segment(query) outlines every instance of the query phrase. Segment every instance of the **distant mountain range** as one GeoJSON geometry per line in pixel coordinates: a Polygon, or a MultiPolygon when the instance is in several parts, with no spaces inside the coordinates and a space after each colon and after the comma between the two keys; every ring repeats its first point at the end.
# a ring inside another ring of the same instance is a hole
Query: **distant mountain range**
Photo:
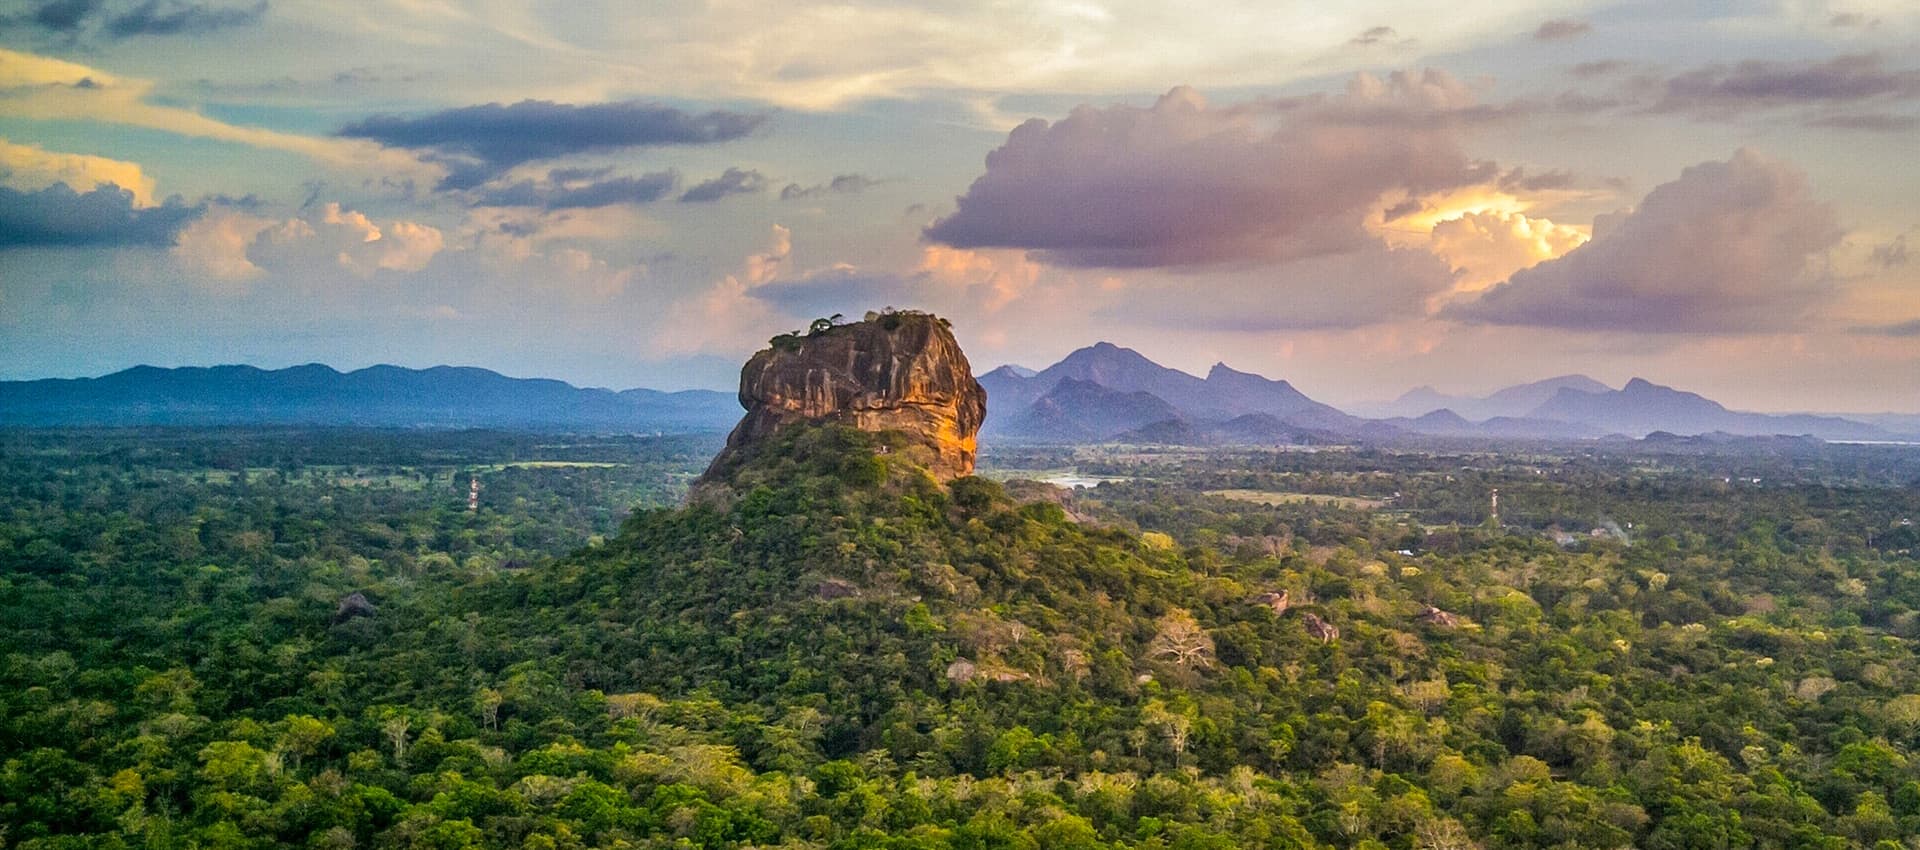
{"type": "Polygon", "coordinates": [[[1549,440],[1579,440],[1611,437],[1640,438],[1649,434],[1757,436],[1810,436],[1825,440],[1890,440],[1920,431],[1915,419],[1889,415],[1871,423],[1842,417],[1805,414],[1777,415],[1733,411],[1706,398],[1636,378],[1617,391],[1585,375],[1566,375],[1503,389],[1483,397],[1449,396],[1424,386],[1366,411],[1381,418],[1361,419],[1310,398],[1288,383],[1215,364],[1204,379],[1160,365],[1135,351],[1103,342],[1071,353],[1058,363],[1037,372],[1004,365],[979,377],[989,396],[986,437],[1031,442],[1104,442],[1198,445],[1269,444],[1432,437],[1549,440]]]}
{"type": "Polygon", "coordinates": [[[1466,419],[1478,421],[1499,417],[1524,418],[1564,388],[1588,393],[1607,392],[1610,388],[1598,381],[1584,375],[1567,375],[1505,388],[1484,397],[1447,395],[1439,392],[1429,385],[1410,390],[1392,402],[1370,405],[1356,405],[1353,411],[1362,415],[1382,418],[1419,417],[1439,410],[1448,410],[1466,419]]]}
{"type": "Polygon", "coordinates": [[[979,377],[988,394],[988,417],[983,431],[987,434],[1046,441],[1078,433],[1083,440],[1107,440],[1156,423],[1178,420],[1193,426],[1220,424],[1248,414],[1263,414],[1301,429],[1355,430],[1365,423],[1308,397],[1289,384],[1216,364],[1204,379],[1156,363],[1133,350],[1103,342],[1073,352],[1058,363],[1032,374],[1012,367],[1001,367],[979,377]]]}
{"type": "Polygon", "coordinates": [[[1566,387],[1560,390],[1529,414],[1533,418],[1586,424],[1604,431],[1638,437],[1657,431],[1686,435],[1718,432],[1742,436],[1808,435],[1827,440],[1864,440],[1889,439],[1892,435],[1882,428],[1838,417],[1801,414],[1777,415],[1731,411],[1722,405],[1700,395],[1655,384],[1636,377],[1619,390],[1585,392],[1566,387]]]}
{"type": "Polygon", "coordinates": [[[512,378],[481,368],[440,366],[422,370],[383,365],[343,373],[325,365],[313,364],[270,371],[242,365],[177,368],[141,366],[97,378],[0,382],[0,426],[240,425],[244,424],[343,425],[395,427],[485,427],[622,432],[683,432],[725,430],[737,421],[743,412],[734,395],[700,389],[673,393],[644,389],[618,391],[581,388],[556,380],[512,378]]]}
{"type": "MultiPolygon", "coordinates": [[[[1583,375],[1568,375],[1511,387],[1482,397],[1444,395],[1426,386],[1364,411],[1379,418],[1359,418],[1310,398],[1289,383],[1215,364],[1203,378],[1160,365],[1135,351],[1104,342],[1080,349],[1041,371],[1005,365],[978,377],[989,396],[984,438],[1009,442],[1201,445],[1266,445],[1436,438],[1566,440],[1679,435],[1810,436],[1825,440],[1913,440],[1920,431],[1920,415],[1775,415],[1734,411],[1707,398],[1636,378],[1617,390],[1583,375]]],[[[481,368],[377,366],[344,373],[319,364],[277,370],[232,366],[176,368],[137,367],[98,378],[0,382],[0,426],[254,425],[260,424],[404,427],[472,427],[638,433],[725,431],[743,414],[735,394],[704,390],[673,392],[580,388],[557,380],[512,378],[481,368]]]]}

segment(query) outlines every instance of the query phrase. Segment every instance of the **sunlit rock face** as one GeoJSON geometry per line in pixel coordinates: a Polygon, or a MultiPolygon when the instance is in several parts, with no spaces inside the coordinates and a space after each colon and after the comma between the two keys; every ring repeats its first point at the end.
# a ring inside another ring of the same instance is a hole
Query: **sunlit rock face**
{"type": "Polygon", "coordinates": [[[739,398],[746,412],[706,475],[710,478],[727,466],[730,454],[740,452],[790,426],[801,423],[834,423],[868,431],[898,431],[929,451],[927,469],[941,481],[972,474],[977,446],[976,434],[985,415],[986,395],[944,319],[923,313],[868,314],[867,320],[821,329],[809,334],[778,337],[743,366],[739,398]]]}

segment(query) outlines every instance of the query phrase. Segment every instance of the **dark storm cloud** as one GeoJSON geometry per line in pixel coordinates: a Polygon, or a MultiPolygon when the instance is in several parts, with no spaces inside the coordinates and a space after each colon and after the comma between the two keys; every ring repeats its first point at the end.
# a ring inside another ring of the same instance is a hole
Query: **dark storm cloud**
{"type": "Polygon", "coordinates": [[[784,201],[816,198],[828,195],[857,194],[877,184],[881,181],[858,174],[846,174],[837,176],[827,183],[804,186],[797,183],[790,183],[780,191],[780,199],[784,201]]]}
{"type": "Polygon", "coordinates": [[[170,246],[179,230],[205,211],[205,204],[189,206],[176,197],[157,207],[136,207],[132,193],[110,183],[80,194],[63,182],[31,193],[0,186],[0,247],[51,246],[71,247],[94,246],[170,246]]]}
{"type": "Polygon", "coordinates": [[[1192,89],[1176,88],[1147,108],[1081,106],[1059,122],[1027,121],[987,158],[986,170],[958,200],[956,211],[925,228],[924,238],[962,248],[1021,248],[1053,263],[1078,266],[1165,267],[1289,259],[1351,250],[1372,240],[1362,222],[1382,195],[1395,190],[1415,195],[1487,181],[1495,175],[1488,165],[1470,160],[1457,144],[1457,123],[1481,119],[1464,86],[1442,72],[1397,74],[1387,79],[1359,76],[1342,97],[1211,107],[1192,89]]]}
{"type": "Polygon", "coordinates": [[[1681,112],[1704,117],[1725,117],[1754,109],[1785,106],[1852,104],[1872,100],[1907,100],[1920,98],[1920,71],[1890,68],[1880,53],[1843,55],[1814,64],[1750,60],[1731,65],[1710,65],[1669,78],[1653,110],[1665,112],[1681,112]]]}
{"type": "Polygon", "coordinates": [[[1556,41],[1572,39],[1590,33],[1594,27],[1588,22],[1583,20],[1570,18],[1561,18],[1546,21],[1539,25],[1533,35],[1534,39],[1541,41],[1556,41]]]}
{"type": "Polygon", "coordinates": [[[625,176],[608,179],[593,179],[609,173],[604,169],[555,169],[549,173],[549,181],[543,184],[528,180],[500,186],[490,185],[476,190],[474,202],[477,206],[518,206],[557,209],[602,207],[620,204],[644,204],[659,201],[679,185],[679,175],[673,171],[652,172],[638,177],[625,176]]]}
{"type": "Polygon", "coordinates": [[[711,144],[742,138],[764,126],[767,115],[719,110],[697,113],[660,105],[635,102],[576,105],[530,100],[508,105],[496,103],[452,109],[420,116],[377,115],[339,129],[338,136],[373,140],[387,146],[420,151],[451,168],[441,188],[473,188],[519,164],[574,154],[634,147],[711,144]]]}
{"type": "Polygon", "coordinates": [[[678,199],[684,203],[699,203],[716,201],[733,195],[758,193],[766,190],[771,181],[757,170],[748,170],[737,168],[728,168],[723,174],[693,186],[678,199]]]}
{"type": "Polygon", "coordinates": [[[1635,211],[1597,218],[1593,240],[1569,253],[1518,273],[1477,299],[1446,310],[1447,317],[1478,323],[1647,332],[1737,332],[1789,328],[1834,293],[1832,282],[1813,272],[1811,260],[1838,244],[1842,235],[1833,208],[1815,199],[1804,174],[1790,165],[1743,149],[1726,162],[1711,162],[1689,167],[1675,180],[1655,188],[1635,211]]]}
{"type": "Polygon", "coordinates": [[[263,16],[268,8],[266,1],[243,7],[156,0],[149,0],[107,20],[106,33],[117,38],[145,35],[196,35],[251,24],[263,16]]]}

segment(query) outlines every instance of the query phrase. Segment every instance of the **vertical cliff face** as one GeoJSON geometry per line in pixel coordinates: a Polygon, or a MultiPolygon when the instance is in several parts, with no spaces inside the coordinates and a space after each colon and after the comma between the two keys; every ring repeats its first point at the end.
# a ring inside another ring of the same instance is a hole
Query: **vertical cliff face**
{"type": "Polygon", "coordinates": [[[974,465],[977,432],[985,414],[985,392],[973,377],[972,369],[944,320],[925,313],[890,313],[804,335],[777,337],[769,348],[757,353],[743,366],[739,398],[746,412],[704,478],[711,481],[728,468],[732,459],[786,427],[802,423],[833,423],[870,431],[898,431],[929,452],[928,470],[943,481],[970,474],[974,465]]]}

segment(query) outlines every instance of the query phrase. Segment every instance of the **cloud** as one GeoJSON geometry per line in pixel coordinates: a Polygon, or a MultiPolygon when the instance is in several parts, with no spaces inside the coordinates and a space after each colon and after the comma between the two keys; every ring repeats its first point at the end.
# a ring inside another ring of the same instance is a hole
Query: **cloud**
{"type": "Polygon", "coordinates": [[[153,206],[154,182],[137,163],[89,155],[48,151],[38,146],[15,144],[0,137],[0,183],[19,189],[39,189],[61,182],[77,191],[86,191],[105,184],[111,184],[132,193],[134,206],[153,206]]]}
{"type": "Polygon", "coordinates": [[[97,8],[101,5],[102,0],[51,0],[37,7],[29,17],[32,22],[46,29],[58,32],[71,32],[79,29],[83,21],[97,8]]]}
{"type": "Polygon", "coordinates": [[[882,182],[864,175],[855,173],[838,175],[826,183],[807,186],[791,182],[780,191],[780,199],[784,201],[811,199],[830,195],[857,194],[882,182]]]}
{"type": "Polygon", "coordinates": [[[203,283],[212,282],[245,281],[263,275],[264,271],[247,257],[247,250],[253,239],[274,222],[242,210],[224,206],[216,206],[181,230],[171,251],[177,261],[203,283]]]}
{"type": "Polygon", "coordinates": [[[1573,39],[1590,33],[1593,29],[1592,25],[1585,20],[1570,18],[1559,18],[1542,22],[1534,32],[1533,39],[1540,41],[1560,41],[1573,39]]]}
{"type": "Polygon", "coordinates": [[[1808,126],[1848,130],[1891,133],[1905,133],[1920,127],[1920,116],[1885,113],[1840,113],[1810,119],[1806,122],[1808,126]]]}
{"type": "Polygon", "coordinates": [[[768,248],[743,259],[740,273],[728,275],[704,291],[683,299],[668,308],[668,319],[645,343],[654,356],[699,353],[733,354],[753,348],[770,334],[768,329],[783,329],[793,320],[768,301],[754,296],[751,291],[772,281],[788,267],[793,249],[790,229],[777,224],[772,227],[768,248]]]}
{"type": "Polygon", "coordinates": [[[108,20],[104,29],[109,35],[119,38],[143,35],[197,35],[253,23],[266,13],[268,6],[264,1],[248,6],[232,6],[185,2],[178,0],[149,0],[108,20]]]}
{"type": "Polygon", "coordinates": [[[1519,212],[1486,211],[1469,213],[1437,222],[1432,228],[1428,248],[1448,263],[1458,277],[1460,285],[1468,289],[1479,289],[1510,278],[1516,272],[1564,255],[1588,241],[1586,235],[1579,230],[1541,218],[1531,218],[1519,212]]]}
{"type": "Polygon", "coordinates": [[[1883,269],[1888,270],[1908,264],[1910,258],[1906,234],[1900,234],[1889,242],[1873,247],[1870,254],[1871,262],[1883,269]]]}
{"type": "Polygon", "coordinates": [[[442,188],[474,188],[517,164],[569,155],[636,147],[712,144],[742,138],[765,125],[766,115],[719,110],[696,114],[672,107],[631,101],[581,105],[529,100],[507,105],[497,103],[457,108],[419,116],[377,115],[348,125],[336,132],[341,137],[370,140],[389,147],[420,151],[451,168],[442,188]]]}
{"type": "Polygon", "coordinates": [[[422,270],[445,245],[443,233],[433,226],[397,219],[380,226],[364,214],[330,202],[299,216],[268,227],[256,235],[247,246],[246,259],[254,265],[267,270],[307,270],[336,267],[359,277],[368,277],[380,271],[411,272],[422,270]]]}
{"type": "Polygon", "coordinates": [[[1592,241],[1557,259],[1520,271],[1476,300],[1451,306],[1443,315],[1468,322],[1642,332],[1738,332],[1787,328],[1834,294],[1832,282],[1811,269],[1811,261],[1839,243],[1842,233],[1832,207],[1815,199],[1804,174],[1785,163],[1742,148],[1728,162],[1707,162],[1685,169],[1678,179],[1655,188],[1635,211],[1597,218],[1592,241]]]}
{"type": "MultiPolygon", "coordinates": [[[[588,243],[631,235],[644,229],[620,208],[551,211],[517,208],[477,208],[453,231],[406,219],[378,219],[335,202],[314,204],[289,217],[268,217],[247,209],[218,205],[180,233],[172,251],[175,267],[195,289],[217,294],[374,305],[413,300],[407,293],[420,292],[419,298],[454,299],[474,307],[474,299],[493,302],[482,312],[511,321],[534,309],[528,296],[537,290],[541,304],[553,304],[552,298],[604,302],[648,270],[640,263],[615,266],[584,247],[588,243]]],[[[414,304],[410,307],[443,312],[439,306],[414,304]]]]}
{"type": "Polygon", "coordinates": [[[1170,270],[1128,275],[1100,315],[1150,326],[1247,333],[1359,327],[1427,315],[1430,301],[1452,289],[1455,279],[1448,266],[1428,250],[1373,243],[1353,251],[1304,257],[1257,267],[1185,272],[1170,270]]]}
{"type": "Polygon", "coordinates": [[[149,0],[120,5],[118,12],[107,9],[111,4],[105,0],[50,0],[36,7],[31,13],[20,18],[48,31],[77,36],[88,30],[113,39],[150,35],[198,35],[254,23],[266,14],[268,4],[264,0],[246,5],[192,2],[188,0],[149,0]],[[101,21],[97,29],[88,25],[95,20],[101,21]]]}
{"type": "Polygon", "coordinates": [[[519,206],[552,209],[594,208],[622,204],[644,204],[657,201],[669,194],[679,185],[679,174],[671,170],[647,173],[638,177],[626,176],[597,180],[588,175],[603,176],[605,172],[597,170],[556,169],[549,172],[547,181],[540,185],[528,179],[505,185],[490,185],[475,191],[474,204],[481,206],[519,206]]]}
{"type": "Polygon", "coordinates": [[[838,265],[789,278],[778,279],[746,290],[746,295],[771,305],[787,316],[829,316],[835,313],[858,312],[878,306],[900,302],[911,290],[911,282],[896,275],[866,271],[851,265],[838,265]]]}
{"type": "Polygon", "coordinates": [[[1842,55],[1822,62],[1786,62],[1751,60],[1731,65],[1715,64],[1682,73],[1665,81],[1660,97],[1651,108],[1658,112],[1680,112],[1703,118],[1724,119],[1755,110],[1785,107],[1849,105],[1872,101],[1905,101],[1920,98],[1920,70],[1888,68],[1885,57],[1877,53],[1842,55]]]}
{"type": "Polygon", "coordinates": [[[1540,192],[1569,189],[1578,182],[1573,172],[1563,169],[1555,169],[1538,173],[1528,173],[1523,167],[1517,167],[1499,176],[1498,185],[1501,190],[1511,192],[1540,192]]]}
{"type": "Polygon", "coordinates": [[[154,88],[152,81],[121,77],[76,63],[0,48],[0,99],[6,103],[9,118],[45,121],[85,121],[141,127],[179,135],[293,152],[344,170],[405,176],[437,177],[441,169],[424,165],[412,155],[386,150],[370,142],[346,139],[318,138],[230,124],[186,108],[148,102],[154,88]]]}
{"type": "Polygon", "coordinates": [[[960,248],[1004,247],[1031,250],[1048,262],[1073,266],[1172,267],[1289,259],[1352,250],[1372,240],[1362,225],[1377,199],[1391,192],[1417,196],[1486,180],[1490,171],[1469,159],[1458,146],[1456,127],[1477,117],[1467,87],[1441,71],[1419,75],[1357,76],[1341,96],[1212,107],[1191,88],[1175,88],[1149,108],[1081,106],[1056,124],[1034,119],[1018,127],[987,159],[987,169],[957,201],[957,210],[924,229],[926,239],[960,248]]]}
{"type": "Polygon", "coordinates": [[[142,207],[136,204],[134,193],[113,184],[101,184],[82,194],[63,182],[30,193],[0,186],[0,248],[32,246],[163,246],[171,244],[176,233],[204,211],[204,206],[188,206],[176,197],[159,206],[142,207]]]}
{"type": "Polygon", "coordinates": [[[1920,337],[1920,318],[1907,321],[1887,324],[1856,326],[1850,329],[1851,333],[1859,335],[1907,338],[1920,337]]]}
{"type": "Polygon", "coordinates": [[[769,186],[769,179],[756,170],[746,170],[730,167],[718,176],[693,186],[678,199],[683,203],[700,203],[716,201],[731,195],[760,193],[769,186]]]}
{"type": "Polygon", "coordinates": [[[1396,31],[1391,26],[1375,26],[1366,30],[1359,35],[1349,40],[1349,44],[1359,46],[1371,46],[1396,37],[1396,31]]]}
{"type": "Polygon", "coordinates": [[[1569,68],[1568,72],[1575,77],[1586,78],[1605,76],[1621,72],[1633,67],[1633,63],[1622,60],[1598,60],[1578,63],[1569,68]]]}

